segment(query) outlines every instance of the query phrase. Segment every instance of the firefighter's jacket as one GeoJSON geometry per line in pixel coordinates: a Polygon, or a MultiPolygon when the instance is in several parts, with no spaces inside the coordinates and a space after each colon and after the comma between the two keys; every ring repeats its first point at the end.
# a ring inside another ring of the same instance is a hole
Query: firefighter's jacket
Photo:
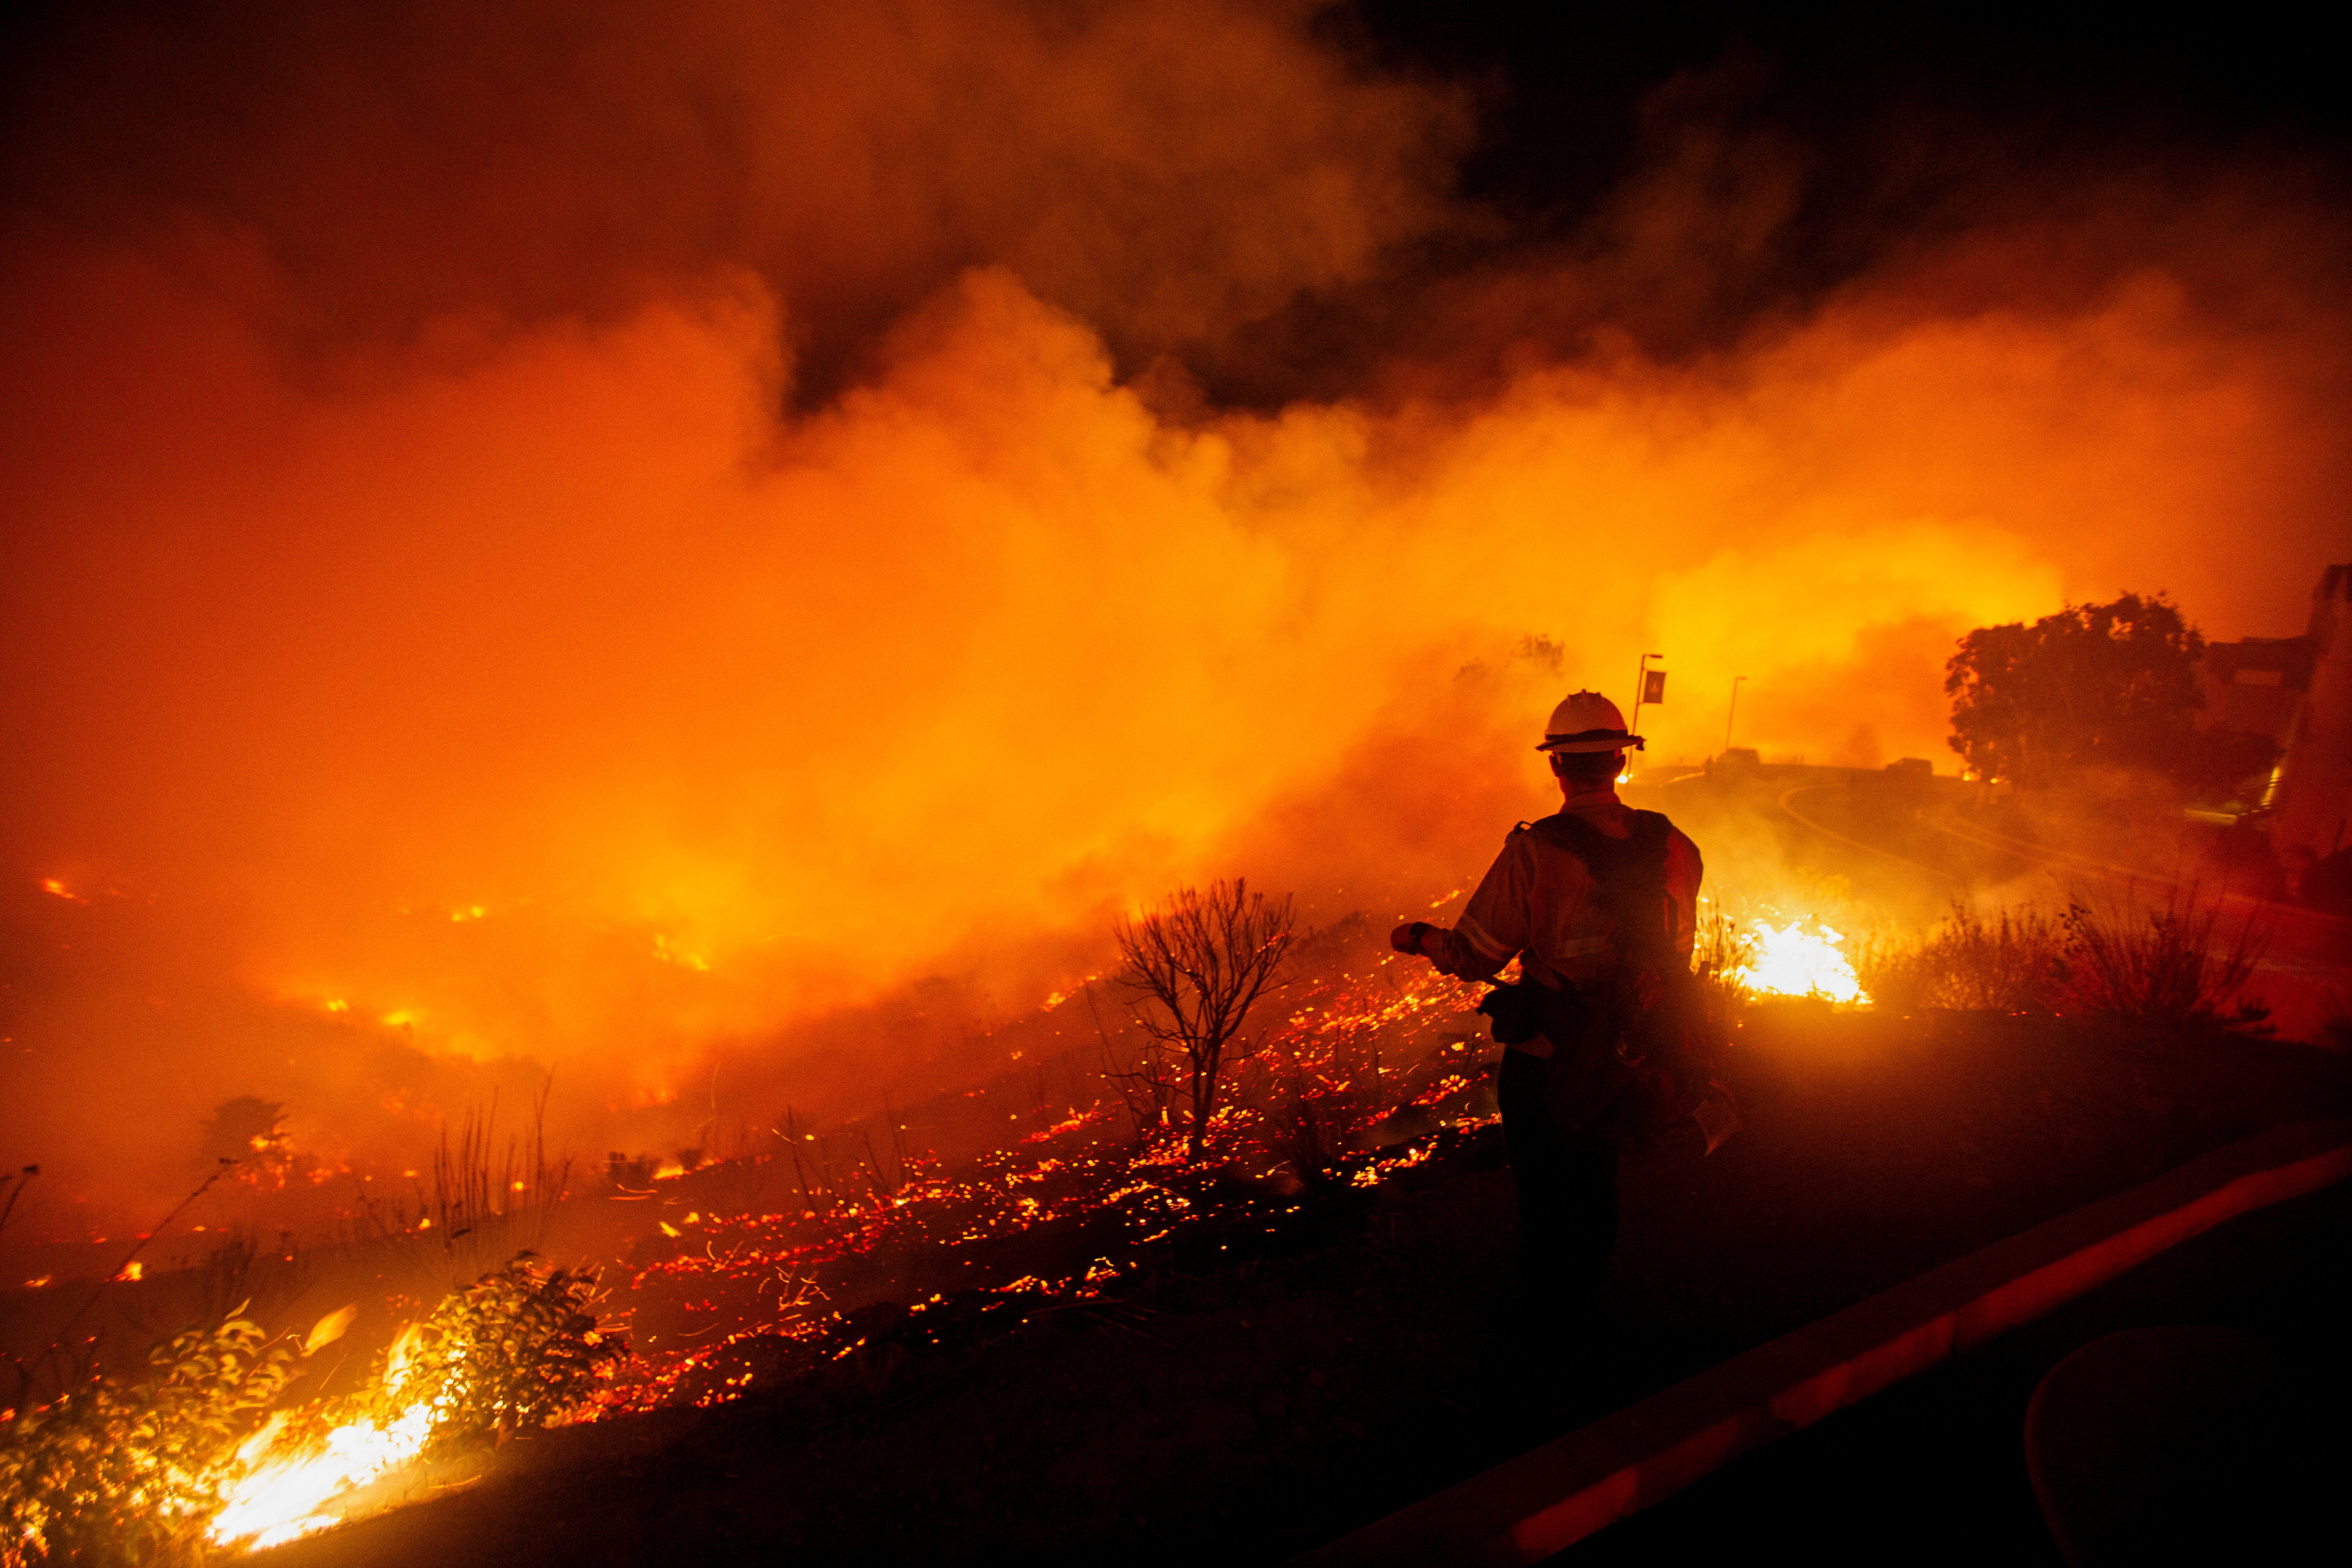
{"type": "MultiPolygon", "coordinates": [[[[1554,988],[1605,979],[1616,966],[1612,921],[1595,898],[1595,879],[1574,852],[1545,835],[1522,826],[1516,827],[1452,930],[1433,926],[1423,935],[1422,950],[1441,970],[1465,979],[1488,981],[1516,955],[1521,959],[1523,977],[1554,988]]],[[[1664,876],[1674,950],[1687,961],[1696,938],[1696,905],[1704,868],[1696,845],[1678,829],[1671,829],[1666,842],[1664,876]]],[[[1631,837],[1631,813],[1611,787],[1570,796],[1562,807],[1614,839],[1631,837]]],[[[1510,1048],[1549,1058],[1554,1046],[1538,1034],[1510,1048]]]]}

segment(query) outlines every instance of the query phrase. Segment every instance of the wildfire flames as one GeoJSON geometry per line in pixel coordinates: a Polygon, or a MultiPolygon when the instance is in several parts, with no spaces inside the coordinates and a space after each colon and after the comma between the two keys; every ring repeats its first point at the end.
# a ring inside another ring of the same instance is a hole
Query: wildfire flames
{"type": "MultiPolygon", "coordinates": [[[[362,1418],[331,1429],[314,1445],[303,1444],[298,1453],[277,1452],[284,1421],[278,1417],[242,1447],[236,1458],[241,1475],[226,1490],[227,1502],[207,1530],[213,1542],[265,1549],[337,1522],[336,1500],[416,1458],[431,1435],[434,1411],[429,1402],[418,1401],[388,1422],[362,1418]]],[[[387,1377],[386,1394],[397,1394],[397,1379],[387,1377]]]]}
{"type": "MultiPolygon", "coordinates": [[[[222,1507],[208,1527],[207,1537],[215,1543],[257,1549],[281,1543],[337,1521],[337,1502],[418,1458],[433,1436],[436,1417],[448,1402],[446,1391],[427,1389],[406,1400],[421,1328],[412,1325],[393,1344],[373,1387],[363,1397],[369,1410],[397,1412],[388,1415],[363,1414],[319,1432],[306,1432],[284,1412],[276,1413],[236,1450],[222,1507]]],[[[357,1313],[354,1306],[323,1320],[305,1341],[305,1354],[341,1336],[357,1313]]]]}
{"type": "MultiPolygon", "coordinates": [[[[706,1404],[737,1396],[752,1387],[753,1374],[729,1373],[737,1346],[762,1336],[812,1337],[826,1327],[812,1281],[854,1257],[935,1247],[951,1255],[1047,1226],[1117,1224],[1101,1233],[1113,1254],[1153,1247],[1202,1217],[1194,1203],[1167,1184],[1182,1168],[1175,1138],[1137,1154],[1103,1152],[1116,1112],[1108,1102],[1064,1115],[951,1180],[920,1159],[908,1160],[889,1191],[824,1194],[821,1208],[730,1216],[686,1215],[683,1228],[660,1221],[657,1232],[688,1246],[631,1276],[635,1308],[722,1330],[709,1342],[634,1357],[625,1375],[598,1395],[593,1414],[649,1408],[682,1397],[706,1404]]],[[[1462,1018],[1474,993],[1417,966],[1396,974],[1386,963],[1375,973],[1318,986],[1297,1001],[1263,1062],[1322,1107],[1335,1136],[1360,1136],[1368,1114],[1394,1094],[1406,1107],[1453,1108],[1448,1125],[1482,1125],[1459,1104],[1476,1081],[1435,1030],[1462,1018]],[[1401,1058],[1393,1083],[1364,1090],[1384,1051],[1401,1058]]],[[[214,1542],[259,1548],[282,1542],[337,1522],[352,1497],[419,1459],[437,1418],[432,1396],[403,1400],[415,1330],[394,1345],[367,1405],[373,1411],[318,1432],[276,1417],[239,1448],[225,1504],[207,1531],[214,1542]]],[[[1751,994],[1822,995],[1844,1004],[1865,1000],[1837,931],[1811,918],[1755,923],[1752,958],[1727,976],[1751,994]]],[[[1039,1293],[1085,1300],[1133,1264],[1107,1253],[1065,1279],[1022,1274],[987,1287],[1006,1296],[1039,1293]]],[[[1434,1146],[1424,1139],[1354,1162],[1345,1179],[1360,1189],[1427,1161],[1434,1146]]],[[[1231,1107],[1219,1114],[1220,1138],[1228,1148],[1262,1148],[1269,1131],[1262,1110],[1231,1107]]],[[[688,1173],[674,1163],[653,1179],[666,1184],[688,1173]]]]}
{"type": "MultiPolygon", "coordinates": [[[[866,1186],[835,1186],[815,1134],[813,1167],[791,1137],[724,1163],[654,1173],[654,1192],[621,1191],[630,1200],[774,1182],[786,1168],[802,1206],[706,1214],[698,1207],[651,1226],[654,1255],[631,1271],[619,1317],[652,1326],[667,1342],[629,1355],[597,1328],[595,1279],[517,1258],[402,1332],[362,1391],[278,1411],[229,1454],[184,1467],[186,1502],[213,1544],[248,1550],[279,1544],[393,1500],[386,1487],[417,1466],[555,1419],[592,1419],[681,1402],[708,1405],[740,1396],[775,1373],[773,1345],[798,1345],[803,1364],[843,1360],[869,1342],[815,1285],[874,1258],[942,1259],[972,1270],[963,1289],[912,1303],[908,1318],[966,1321],[1093,1300],[1138,1268],[1160,1267],[1194,1229],[1248,1221],[1275,1227],[1300,1210],[1298,1169],[1362,1190],[1429,1162],[1436,1129],[1457,1136],[1495,1121],[1478,1110],[1461,1025],[1477,991],[1382,952],[1367,971],[1306,973],[1213,1121],[1212,1167],[1191,1166],[1172,1103],[1143,1089],[1067,1110],[953,1173],[903,1150],[887,1181],[877,1163],[866,1186]],[[1069,1268],[1048,1275],[1007,1266],[1010,1258],[1043,1256],[1032,1235],[1051,1229],[1069,1268]],[[514,1347],[571,1345],[568,1373],[514,1347]],[[1409,1116],[1411,1135],[1372,1136],[1372,1123],[1409,1116]],[[1234,1183],[1263,1191],[1234,1207],[1234,1183]]],[[[298,1345],[240,1321],[226,1330],[253,1367],[289,1367],[340,1339],[358,1317],[356,1304],[323,1318],[298,1345]]]]}
{"type": "Polygon", "coordinates": [[[1727,972],[1727,977],[1742,988],[1756,994],[1820,996],[1844,1005],[1868,1001],[1851,961],[1841,946],[1847,939],[1819,921],[1800,916],[1777,926],[1769,920],[1759,921],[1752,931],[1756,947],[1752,958],[1727,972]]]}
{"type": "MultiPolygon", "coordinates": [[[[2162,175],[2086,164],[1918,188],[1752,133],[1729,76],[1653,85],[1616,184],[1521,227],[1479,141],[1501,92],[1351,37],[1396,8],[1232,0],[912,0],[906,5],[435,6],[373,20],[271,5],[65,8],[5,68],[17,134],[0,172],[0,1102],[10,1109],[0,1168],[43,1172],[8,1236],[70,1256],[193,1207],[106,1289],[162,1295],[240,1226],[299,1247],[480,1248],[485,1221],[565,1201],[554,1166],[580,1152],[642,1224],[614,1248],[635,1348],[567,1411],[727,1397],[758,1375],[751,1352],[838,1332],[817,1282],[889,1249],[932,1248],[972,1274],[971,1296],[1083,1295],[1204,1223],[1157,1104],[1047,1095],[1038,1064],[1094,1051],[1113,919],[1172,888],[1228,876],[1295,893],[1303,933],[1451,907],[1510,825],[1559,801],[1531,742],[1561,694],[1672,667],[1672,700],[1635,705],[1642,780],[1733,792],[1711,755],[1853,768],[1949,754],[1943,667],[1957,636],[2095,595],[2170,586],[2216,637],[2261,633],[2341,537],[2351,231],[2270,158],[2162,175]],[[866,1154],[866,1190],[804,1169],[809,1135],[996,1083],[1016,1068],[1039,1087],[952,1159],[866,1154]],[[546,1149],[452,1206],[433,1141],[534,1096],[546,1149]],[[1837,188],[1901,188],[1853,237],[1943,216],[1903,242],[1817,243],[1837,188]],[[993,1266],[1047,1225],[1099,1239],[1084,1260],[993,1266]],[[1842,272],[1783,276],[1781,257],[1852,253],[1842,272]]],[[[1459,989],[1356,952],[1294,994],[1215,1128],[1238,1181],[1275,1194],[1307,1168],[1377,1184],[1488,1114],[1459,989]]],[[[275,1420],[238,1448],[215,1542],[289,1541],[438,1449],[444,1394],[419,1389],[405,1345],[333,1425],[275,1420]]],[[[1705,841],[1708,886],[1787,893],[1709,973],[1748,994],[1868,1004],[1852,938],[1881,917],[1791,873],[1790,847],[1761,828],[1705,841]]],[[[45,1254],[10,1279],[76,1280],[45,1254]]]]}
{"type": "Polygon", "coordinates": [[[1668,650],[1675,697],[1643,715],[1654,761],[1716,751],[1737,677],[1741,743],[1860,766],[1943,752],[1940,666],[1957,633],[2132,583],[2194,584],[2215,631],[2266,630],[2273,579],[2302,584],[2338,526],[2336,240],[2275,189],[2229,177],[2155,191],[2108,182],[1916,247],[1746,333],[1627,335],[1615,316],[1746,297],[1721,258],[1806,248],[1724,193],[1781,190],[1699,106],[1678,98],[1591,244],[1505,254],[1467,280],[1396,275],[1494,222],[1454,193],[1466,96],[1335,54],[1293,6],[1079,5],[1065,27],[1003,5],[929,0],[904,24],[698,3],[655,34],[593,5],[561,50],[494,7],[401,48],[307,25],[184,55],[220,66],[167,91],[133,87],[170,47],[65,62],[30,169],[129,171],[5,236],[6,576],[7,862],[44,896],[28,947],[58,978],[24,994],[0,1069],[61,1184],[130,1216],[173,1194],[124,1129],[187,1122],[238,1094],[289,1104],[298,1141],[328,1168],[396,1172],[432,1127],[553,1066],[560,1144],[683,1147],[713,1109],[740,1117],[929,1092],[971,1069],[951,1047],[987,1018],[1099,965],[1106,913],[1220,873],[1296,890],[1311,920],[1415,904],[1490,856],[1497,828],[1543,805],[1525,732],[1561,693],[1668,650]],[[474,157],[489,123],[426,152],[404,115],[446,103],[432,61],[495,59],[577,112],[517,117],[512,164],[474,157]],[[1328,360],[1304,322],[1358,288],[1427,333],[1352,344],[1312,386],[1276,373],[1328,360]],[[345,77],[351,93],[234,112],[211,98],[345,77]],[[739,106],[746,119],[688,148],[668,102],[739,106]],[[316,118],[319,135],[248,141],[239,130],[316,118]],[[159,1115],[123,1116],[117,1084],[152,1095],[159,1115]],[[633,60],[626,86],[575,62],[633,60]]]}

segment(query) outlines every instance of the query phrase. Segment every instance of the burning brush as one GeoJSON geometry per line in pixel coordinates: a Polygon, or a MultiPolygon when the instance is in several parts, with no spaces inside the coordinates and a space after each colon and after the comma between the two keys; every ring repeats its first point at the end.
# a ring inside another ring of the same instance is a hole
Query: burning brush
{"type": "Polygon", "coordinates": [[[369,1388],[339,1407],[317,1410],[299,1423],[279,1414],[239,1447],[236,1460],[237,1473],[206,1533],[217,1543],[275,1544],[334,1522],[337,1501],[419,1458],[489,1447],[562,1418],[583,1401],[604,1369],[625,1352],[625,1342],[599,1331],[595,1274],[548,1267],[525,1253],[444,1300],[429,1318],[405,1330],[389,1350],[369,1388]]]}
{"type": "Polygon", "coordinates": [[[1701,972],[1740,995],[1819,997],[1839,1005],[1862,1005],[1873,1000],[1862,984],[1848,948],[1853,940],[1811,913],[1781,918],[1780,910],[1766,906],[1745,926],[1717,905],[1701,922],[1698,960],[1701,972]]]}
{"type": "Polygon", "coordinates": [[[0,1568],[27,1568],[51,1561],[177,1561],[200,1556],[205,1546],[266,1547],[334,1523],[357,1494],[417,1461],[479,1450],[567,1416],[626,1346],[599,1331],[594,1275],[546,1267],[525,1254],[444,1300],[427,1319],[401,1334],[361,1394],[289,1410],[283,1398],[306,1361],[342,1336],[358,1315],[354,1305],[327,1316],[303,1336],[275,1339],[241,1317],[173,1339],[152,1352],[151,1376],[128,1386],[93,1375],[44,1405],[5,1415],[0,1448],[0,1568]]]}

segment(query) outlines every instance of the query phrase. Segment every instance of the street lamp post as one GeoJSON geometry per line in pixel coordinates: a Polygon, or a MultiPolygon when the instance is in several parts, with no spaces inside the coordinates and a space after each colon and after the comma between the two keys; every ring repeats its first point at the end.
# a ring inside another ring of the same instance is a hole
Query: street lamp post
{"type": "Polygon", "coordinates": [[[1726,735],[1723,750],[1727,753],[1730,751],[1739,686],[1747,678],[1743,675],[1736,676],[1731,688],[1730,700],[1727,716],[1726,735]]]}
{"type": "Polygon", "coordinates": [[[1665,671],[1655,672],[1654,691],[1652,673],[1647,668],[1649,659],[1663,658],[1663,654],[1653,652],[1643,655],[1637,671],[1636,694],[1628,725],[1629,733],[1638,733],[1639,713],[1645,701],[1662,701],[1665,671]]]}

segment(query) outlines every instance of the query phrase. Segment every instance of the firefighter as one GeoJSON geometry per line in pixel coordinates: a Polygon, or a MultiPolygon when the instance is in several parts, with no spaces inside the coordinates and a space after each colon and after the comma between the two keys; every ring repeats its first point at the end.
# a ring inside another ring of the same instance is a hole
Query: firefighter
{"type": "Polygon", "coordinates": [[[1463,979],[1491,981],[1515,955],[1521,963],[1521,984],[1492,992],[1480,1009],[1494,1015],[1494,1036],[1506,1045],[1496,1077],[1508,1156],[1517,1189],[1527,1283],[1540,1298],[1587,1295],[1600,1282],[1617,1237],[1619,1145],[1635,1120],[1634,1105],[1671,1056],[1657,1025],[1694,994],[1687,983],[1703,862],[1696,846],[1661,815],[1627,808],[1614,788],[1641,737],[1628,733],[1619,707],[1597,692],[1579,691],[1557,705],[1540,746],[1564,797],[1559,815],[1516,827],[1452,930],[1416,921],[1393,931],[1391,944],[1463,979]]]}

